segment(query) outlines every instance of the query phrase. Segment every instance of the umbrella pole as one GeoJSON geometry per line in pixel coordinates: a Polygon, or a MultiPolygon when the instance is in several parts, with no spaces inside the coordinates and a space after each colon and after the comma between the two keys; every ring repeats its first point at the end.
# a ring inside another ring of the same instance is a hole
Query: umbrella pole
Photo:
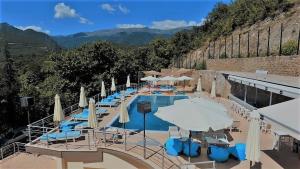
{"type": "Polygon", "coordinates": [[[188,139],[189,143],[189,162],[191,162],[191,152],[190,154],[191,148],[191,140],[192,134],[190,129],[189,134],[189,141],[188,139]]]}
{"type": "Polygon", "coordinates": [[[126,143],[127,145],[126,140],[126,134],[125,123],[123,123],[124,135],[124,142],[125,152],[126,150],[126,143]]]}

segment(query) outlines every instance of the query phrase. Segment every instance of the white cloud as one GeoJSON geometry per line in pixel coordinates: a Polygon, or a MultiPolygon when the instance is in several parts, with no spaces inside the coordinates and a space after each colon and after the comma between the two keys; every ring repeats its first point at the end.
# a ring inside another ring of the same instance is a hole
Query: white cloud
{"type": "Polygon", "coordinates": [[[117,24],[117,27],[120,28],[144,28],[147,26],[140,24],[117,24]]]}
{"type": "Polygon", "coordinates": [[[23,30],[31,29],[36,31],[39,32],[43,32],[49,34],[50,34],[50,31],[42,28],[38,26],[32,25],[28,26],[16,26],[16,28],[23,30]]]}
{"type": "Polygon", "coordinates": [[[129,13],[130,11],[127,7],[123,6],[120,4],[119,3],[118,7],[121,12],[125,14],[129,13]]]}
{"type": "Polygon", "coordinates": [[[183,27],[194,26],[198,26],[202,25],[205,20],[206,19],[203,19],[198,23],[195,21],[176,20],[170,20],[154,21],[152,23],[151,28],[156,29],[164,29],[162,30],[173,29],[183,27]]]}
{"type": "Polygon", "coordinates": [[[55,13],[54,17],[57,18],[65,18],[69,17],[73,18],[79,16],[76,13],[75,9],[73,9],[63,3],[58,3],[57,6],[56,4],[54,8],[55,12],[55,13]]]}
{"type": "Polygon", "coordinates": [[[101,5],[102,10],[109,11],[107,12],[113,13],[116,9],[111,5],[107,3],[105,3],[101,5]]]}
{"type": "Polygon", "coordinates": [[[69,18],[78,18],[80,23],[85,24],[92,24],[92,22],[76,13],[76,10],[71,8],[71,7],[66,5],[63,3],[59,3],[55,5],[54,10],[55,12],[54,17],[58,19],[69,18]]]}

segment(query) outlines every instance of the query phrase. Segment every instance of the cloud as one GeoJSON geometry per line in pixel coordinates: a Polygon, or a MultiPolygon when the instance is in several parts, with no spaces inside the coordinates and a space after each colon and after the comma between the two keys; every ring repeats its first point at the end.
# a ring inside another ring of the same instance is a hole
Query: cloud
{"type": "Polygon", "coordinates": [[[120,28],[144,28],[147,26],[140,24],[117,24],[117,27],[120,28]]]}
{"type": "Polygon", "coordinates": [[[54,17],[57,18],[66,18],[71,17],[69,18],[74,18],[78,16],[76,13],[75,9],[73,9],[63,3],[57,3],[59,4],[55,5],[54,10],[55,10],[55,14],[54,17]]]}
{"type": "Polygon", "coordinates": [[[130,12],[130,10],[125,6],[120,4],[118,5],[112,5],[108,3],[105,3],[101,4],[101,9],[110,13],[115,13],[113,12],[119,11],[124,14],[126,14],[130,12]]]}
{"type": "Polygon", "coordinates": [[[32,25],[28,26],[14,26],[17,28],[23,30],[31,29],[37,31],[37,32],[41,32],[45,33],[50,34],[50,31],[42,28],[38,26],[32,25]]]}
{"type": "Polygon", "coordinates": [[[117,10],[111,5],[107,3],[105,3],[101,5],[102,10],[109,11],[107,12],[112,13],[117,10]]]}
{"type": "Polygon", "coordinates": [[[125,14],[129,13],[130,11],[127,7],[123,6],[120,4],[119,3],[118,7],[121,12],[125,14]]]}
{"type": "Polygon", "coordinates": [[[63,3],[59,3],[55,5],[54,10],[55,11],[54,18],[58,19],[69,18],[78,18],[80,23],[85,24],[92,24],[92,22],[76,13],[76,10],[71,8],[71,7],[66,5],[63,3]]]}
{"type": "Polygon", "coordinates": [[[156,29],[164,29],[162,30],[173,29],[183,27],[194,26],[198,26],[202,25],[205,20],[203,19],[198,23],[195,21],[176,20],[170,20],[154,21],[152,23],[151,28],[156,29]]]}

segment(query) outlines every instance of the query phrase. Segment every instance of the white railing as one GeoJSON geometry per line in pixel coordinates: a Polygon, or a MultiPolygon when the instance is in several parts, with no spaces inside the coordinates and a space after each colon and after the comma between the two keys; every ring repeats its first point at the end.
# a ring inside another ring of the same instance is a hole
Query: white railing
{"type": "MultiPolygon", "coordinates": [[[[52,128],[54,128],[53,115],[52,113],[51,115],[50,115],[32,123],[28,125],[27,124],[28,129],[28,133],[29,141],[30,142],[40,136],[37,132],[33,131],[31,131],[33,127],[36,130],[45,130],[45,127],[52,128]]],[[[77,102],[76,104],[70,106],[64,109],[63,110],[64,113],[66,117],[78,111],[79,107],[77,102]]],[[[133,88],[139,90],[147,83],[140,83],[138,84],[131,84],[131,88],[133,88]]],[[[116,87],[116,91],[119,92],[127,89],[126,85],[119,85],[117,86],[116,87]]],[[[101,99],[101,93],[99,93],[95,95],[90,97],[91,98],[92,98],[97,102],[99,102],[101,99]]],[[[106,92],[107,95],[109,95],[113,93],[110,89],[107,89],[106,92]]],[[[45,133],[44,131],[43,133],[45,133]]]]}
{"type": "Polygon", "coordinates": [[[204,161],[202,162],[196,162],[183,164],[181,165],[181,169],[188,169],[193,167],[197,168],[195,166],[205,169],[216,169],[215,162],[216,161],[204,161]],[[208,165],[209,165],[211,166],[208,167],[204,167],[208,165]]]}
{"type": "MultiPolygon", "coordinates": [[[[114,130],[110,131],[107,127],[104,127],[96,129],[75,129],[68,131],[62,132],[64,137],[59,138],[61,139],[55,140],[51,139],[50,135],[55,134],[56,128],[49,128],[45,127],[42,131],[50,131],[43,134],[43,141],[38,138],[30,143],[34,144],[38,143],[41,148],[53,148],[50,143],[60,141],[59,146],[59,150],[67,150],[71,151],[76,150],[78,151],[83,150],[83,151],[90,150],[97,150],[97,148],[115,148],[114,145],[124,145],[124,149],[119,149],[122,151],[131,152],[130,148],[125,148],[129,146],[138,147],[149,153],[141,153],[133,152],[137,155],[150,161],[160,167],[164,169],[168,161],[169,167],[172,166],[179,168],[179,165],[170,160],[165,152],[164,145],[154,139],[147,136],[145,137],[146,141],[146,145],[144,148],[144,144],[143,140],[144,138],[142,133],[136,133],[132,135],[128,135],[129,130],[118,129],[119,131],[114,130]],[[71,137],[71,133],[75,131],[79,131],[81,134],[75,137],[71,137]],[[151,142],[156,144],[147,144],[151,142]],[[154,156],[159,158],[150,158],[154,156]],[[76,142],[76,144],[72,144],[72,142],[76,142]],[[146,157],[145,154],[149,154],[146,157]]],[[[32,128],[39,128],[36,126],[32,126],[32,128]]],[[[36,133],[40,130],[35,130],[36,133]]]]}
{"type": "Polygon", "coordinates": [[[25,152],[25,143],[15,142],[10,144],[9,144],[0,148],[0,158],[1,160],[5,158],[18,152],[25,152]]]}

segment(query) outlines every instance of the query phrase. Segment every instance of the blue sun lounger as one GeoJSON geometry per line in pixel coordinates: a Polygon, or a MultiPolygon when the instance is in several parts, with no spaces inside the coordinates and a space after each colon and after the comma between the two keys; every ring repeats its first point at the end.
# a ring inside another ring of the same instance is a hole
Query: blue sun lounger
{"type": "Polygon", "coordinates": [[[47,133],[43,134],[40,138],[40,141],[58,141],[65,140],[76,139],[80,137],[81,137],[81,132],[79,131],[64,131],[66,132],[52,133],[47,133]]]}
{"type": "Polygon", "coordinates": [[[99,103],[98,101],[97,105],[105,107],[104,106],[114,107],[117,106],[117,102],[114,101],[110,99],[106,98],[102,99],[99,103]]]}
{"type": "MultiPolygon", "coordinates": [[[[88,109],[84,109],[82,113],[76,114],[71,115],[72,118],[76,120],[88,120],[89,111],[88,109]]],[[[107,110],[102,108],[98,109],[100,108],[96,109],[96,115],[101,115],[107,112],[107,110]]]]}
{"type": "Polygon", "coordinates": [[[133,94],[137,92],[137,90],[132,88],[127,88],[125,92],[125,94],[129,95],[133,94]]]}

